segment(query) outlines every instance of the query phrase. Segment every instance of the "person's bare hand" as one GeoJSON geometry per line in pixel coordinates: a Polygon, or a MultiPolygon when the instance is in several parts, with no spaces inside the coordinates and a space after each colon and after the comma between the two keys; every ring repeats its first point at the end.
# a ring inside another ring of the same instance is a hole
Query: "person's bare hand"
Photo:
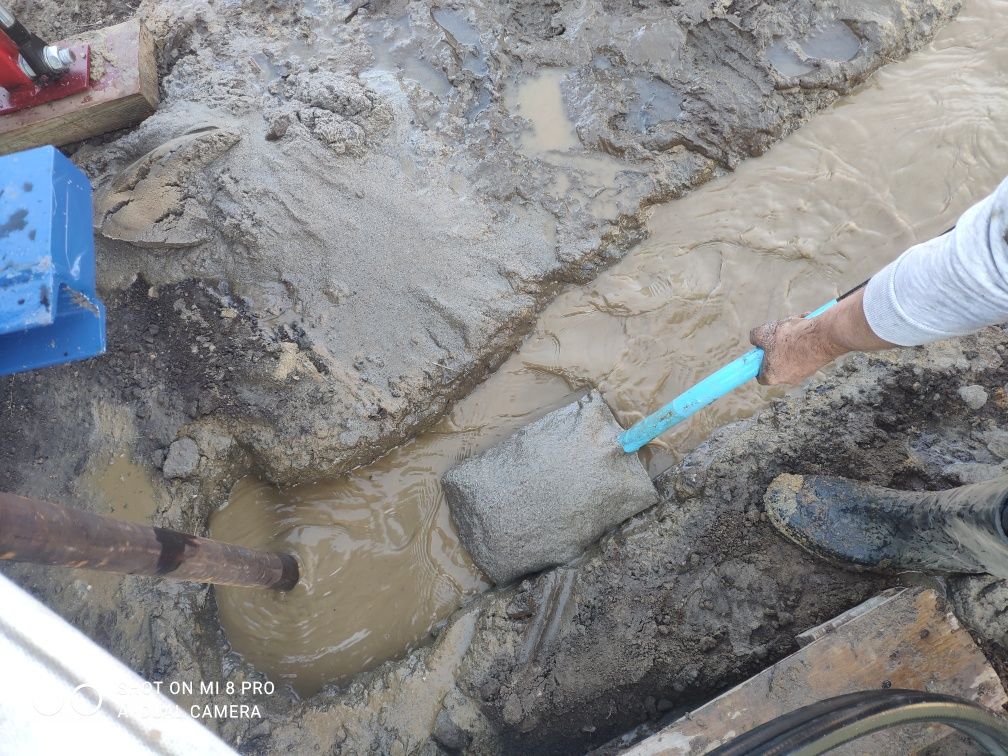
{"type": "Polygon", "coordinates": [[[758,380],[763,385],[798,384],[832,361],[851,351],[876,351],[896,346],[881,339],[872,331],[863,311],[863,287],[842,298],[835,306],[813,319],[793,317],[760,325],[750,331],[750,340],[752,344],[763,349],[765,354],[758,380]]]}
{"type": "Polygon", "coordinates": [[[787,319],[769,322],[752,329],[750,333],[750,342],[766,352],[757,381],[764,385],[797,385],[847,351],[833,343],[823,325],[824,321],[817,319],[809,320],[794,316],[787,319]]]}

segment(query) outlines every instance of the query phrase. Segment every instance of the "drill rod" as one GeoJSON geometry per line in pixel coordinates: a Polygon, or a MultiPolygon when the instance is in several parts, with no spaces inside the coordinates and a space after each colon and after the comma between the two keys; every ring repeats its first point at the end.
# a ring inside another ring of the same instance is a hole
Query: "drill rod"
{"type": "Polygon", "coordinates": [[[50,502],[0,492],[0,559],[98,570],[223,585],[269,588],[284,591],[292,589],[299,581],[299,564],[293,555],[261,551],[153,526],[131,523],[50,502]]]}

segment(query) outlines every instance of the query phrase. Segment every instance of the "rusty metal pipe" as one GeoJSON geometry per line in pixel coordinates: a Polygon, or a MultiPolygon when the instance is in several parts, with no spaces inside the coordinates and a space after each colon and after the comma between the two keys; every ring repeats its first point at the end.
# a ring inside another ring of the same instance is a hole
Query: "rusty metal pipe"
{"type": "Polygon", "coordinates": [[[293,588],[299,580],[299,564],[293,555],[261,551],[156,527],[125,522],[54,503],[0,492],[0,559],[98,570],[198,582],[248,587],[261,587],[285,591],[293,588]]]}

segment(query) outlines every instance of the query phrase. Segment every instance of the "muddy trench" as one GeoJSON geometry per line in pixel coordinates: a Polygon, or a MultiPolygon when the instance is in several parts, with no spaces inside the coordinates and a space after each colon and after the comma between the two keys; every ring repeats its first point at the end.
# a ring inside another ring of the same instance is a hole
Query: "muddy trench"
{"type": "MultiPolygon", "coordinates": [[[[157,40],[163,105],[143,124],[66,150],[93,180],[100,289],[109,311],[109,352],[99,359],[0,380],[0,489],[255,546],[296,551],[306,571],[301,586],[284,596],[6,564],[4,571],[149,680],[273,680],[276,693],[241,701],[261,705],[264,718],[202,720],[243,753],[573,753],[624,745],[795,650],[794,635],[865,599],[891,582],[818,563],[780,538],[762,513],[762,495],[775,474],[827,472],[906,489],[936,489],[1004,474],[1008,335],[998,328],[960,341],[848,361],[791,395],[750,385],[709,409],[644,453],[662,501],[609,534],[576,561],[507,586],[492,587],[460,545],[438,481],[447,468],[595,387],[625,427],[745,349],[750,325],[814,307],[867,277],[907,247],[942,231],[1005,176],[1007,38],[995,20],[1008,9],[1001,0],[891,2],[569,3],[308,0],[291,3],[133,2],[12,4],[25,20],[53,38],[138,15],[157,40]],[[959,390],[977,384],[989,398],[978,408],[966,404],[959,390]]],[[[948,581],[949,598],[1002,672],[1001,583],[972,577],[948,581]]],[[[186,707],[222,701],[196,693],[178,700],[186,707]]]]}

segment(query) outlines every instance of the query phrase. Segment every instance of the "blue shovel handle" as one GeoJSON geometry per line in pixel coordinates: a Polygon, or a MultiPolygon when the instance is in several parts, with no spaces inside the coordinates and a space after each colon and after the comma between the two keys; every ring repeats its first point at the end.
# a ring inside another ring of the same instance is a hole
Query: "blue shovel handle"
{"type": "MultiPolygon", "coordinates": [[[[638,422],[619,436],[619,442],[626,453],[634,453],[673,426],[686,419],[726,394],[758,376],[763,360],[764,350],[756,348],[718,370],[678,396],[659,410],[638,422]]],[[[811,318],[818,316],[861,287],[860,286],[829,302],[804,317],[811,318]]]]}

